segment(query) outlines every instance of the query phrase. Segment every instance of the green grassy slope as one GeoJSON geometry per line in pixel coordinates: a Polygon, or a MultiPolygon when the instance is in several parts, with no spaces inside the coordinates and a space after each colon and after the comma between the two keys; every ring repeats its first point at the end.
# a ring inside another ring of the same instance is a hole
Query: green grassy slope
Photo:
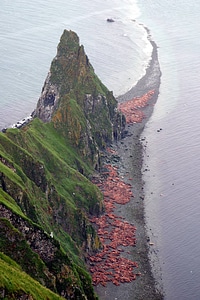
{"type": "Polygon", "coordinates": [[[29,299],[55,299],[51,291],[68,299],[97,299],[85,264],[88,254],[98,250],[101,246],[99,239],[95,230],[89,220],[91,215],[99,215],[103,210],[102,194],[99,190],[90,180],[94,171],[99,169],[101,164],[101,151],[110,143],[121,135],[125,122],[123,117],[117,110],[117,103],[112,93],[108,91],[95,74],[93,69],[76,34],[65,30],[58,46],[57,56],[53,61],[34,114],[34,119],[28,124],[19,129],[7,129],[5,133],[0,133],[0,252],[2,252],[0,271],[1,278],[0,285],[0,295],[6,294],[8,299],[19,299],[21,294],[31,295],[29,299]],[[43,289],[41,285],[50,290],[43,289]]]}

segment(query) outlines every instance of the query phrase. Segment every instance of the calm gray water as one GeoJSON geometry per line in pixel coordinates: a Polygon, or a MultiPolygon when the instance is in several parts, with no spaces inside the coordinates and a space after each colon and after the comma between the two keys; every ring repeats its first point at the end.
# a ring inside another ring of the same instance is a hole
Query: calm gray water
{"type": "Polygon", "coordinates": [[[162,271],[162,278],[167,300],[200,300],[200,258],[199,254],[200,244],[200,159],[199,155],[200,141],[199,94],[200,96],[200,32],[198,27],[200,11],[200,2],[193,0],[189,1],[171,0],[118,0],[108,1],[90,0],[53,1],[36,0],[31,2],[23,0],[1,0],[0,24],[0,128],[11,125],[31,113],[35,107],[52,59],[55,55],[60,36],[65,28],[75,30],[78,34],[82,43],[98,75],[107,86],[117,95],[121,94],[131,87],[143,74],[151,53],[151,47],[147,40],[146,33],[140,23],[149,27],[153,37],[159,47],[159,57],[162,74],[162,79],[160,93],[154,112],[143,133],[147,141],[144,166],[148,165],[149,172],[144,172],[146,216],[154,244],[153,249],[158,255],[162,271]],[[114,18],[115,22],[111,24],[106,22],[106,18],[114,18]],[[160,127],[162,131],[157,132],[160,127]],[[134,22],[135,18],[139,23],[134,22]]]}
{"type": "Polygon", "coordinates": [[[133,20],[139,16],[139,10],[134,0],[120,0],[106,1],[102,6],[102,1],[97,0],[93,1],[85,0],[80,1],[76,0],[68,1],[60,0],[56,1],[52,0],[47,1],[41,0],[30,1],[20,0],[1,0],[0,21],[0,102],[1,106],[0,113],[0,128],[10,125],[21,119],[33,111],[35,107],[52,60],[56,53],[56,48],[63,30],[68,29],[76,31],[80,38],[80,42],[84,45],[87,54],[98,75],[109,89],[114,91],[115,96],[124,93],[128,89],[143,75],[151,54],[152,48],[148,41],[145,29],[133,20]],[[106,22],[107,18],[112,18],[116,21],[112,23],[106,22]]]}
{"type": "Polygon", "coordinates": [[[200,144],[200,119],[199,115],[200,103],[200,33],[198,29],[200,12],[200,2],[180,0],[175,1],[163,0],[162,2],[157,0],[149,1],[139,0],[139,6],[142,12],[140,19],[149,27],[159,47],[159,57],[162,73],[160,95],[152,117],[148,123],[143,134],[147,139],[148,145],[145,157],[145,162],[150,170],[144,174],[146,193],[146,212],[149,226],[153,234],[153,239],[160,258],[167,300],[195,300],[200,299],[200,192],[200,158],[199,154],[200,144]],[[162,131],[156,132],[161,127],[162,131]]]}

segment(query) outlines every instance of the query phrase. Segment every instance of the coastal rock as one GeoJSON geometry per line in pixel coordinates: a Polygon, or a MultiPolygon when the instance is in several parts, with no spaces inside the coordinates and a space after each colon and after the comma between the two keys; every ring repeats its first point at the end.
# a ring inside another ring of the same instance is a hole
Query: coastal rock
{"type": "Polygon", "coordinates": [[[111,18],[107,18],[107,22],[113,22],[115,21],[111,18]]]}
{"type": "Polygon", "coordinates": [[[38,117],[44,122],[52,122],[57,129],[66,137],[70,140],[73,145],[78,148],[81,154],[89,158],[98,169],[100,157],[99,151],[105,148],[107,144],[122,137],[125,126],[125,119],[121,113],[117,110],[117,102],[113,95],[102,83],[95,74],[94,70],[84,50],[84,47],[79,45],[79,39],[75,32],[65,30],[62,35],[58,47],[56,56],[52,62],[50,70],[44,84],[41,95],[38,101],[36,109],[33,114],[34,117],[38,117]]]}
{"type": "Polygon", "coordinates": [[[49,72],[45,81],[40,98],[39,98],[36,111],[35,110],[34,115],[36,115],[44,122],[50,122],[52,117],[53,112],[56,110],[59,97],[59,91],[56,85],[52,84],[50,81],[51,73],[49,72]]]}

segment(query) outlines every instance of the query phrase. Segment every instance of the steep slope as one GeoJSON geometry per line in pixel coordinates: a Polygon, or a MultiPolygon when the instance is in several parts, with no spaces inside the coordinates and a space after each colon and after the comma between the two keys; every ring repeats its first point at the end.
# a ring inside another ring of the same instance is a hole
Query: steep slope
{"type": "Polygon", "coordinates": [[[22,271],[20,266],[15,262],[7,256],[1,253],[0,254],[0,281],[1,285],[0,292],[0,299],[31,299],[46,300],[44,299],[53,300],[65,299],[57,295],[46,288],[40,284],[35,280],[22,271]]]}
{"type": "MultiPolygon", "coordinates": [[[[35,280],[40,284],[67,299],[96,299],[92,284],[84,262],[88,254],[98,250],[101,246],[99,239],[89,219],[90,215],[99,215],[103,209],[101,192],[88,180],[95,169],[99,169],[101,162],[101,151],[115,139],[119,139],[123,133],[125,119],[117,110],[117,103],[115,99],[97,77],[85,54],[83,46],[79,46],[79,39],[74,32],[65,30],[60,40],[56,57],[53,61],[34,114],[34,118],[31,122],[20,129],[9,129],[0,134],[0,248],[2,265],[0,287],[0,296],[9,299],[21,299],[21,286],[16,284],[17,272],[25,272],[35,280]],[[10,266],[4,267],[8,262],[5,257],[9,257],[11,266],[13,261],[18,263],[17,270],[10,270],[10,266]],[[13,284],[7,284],[5,277],[13,284]],[[2,277],[2,270],[6,273],[2,277]]],[[[24,295],[31,295],[29,299],[39,299],[33,293],[35,281],[26,279],[30,283],[23,290],[24,295]],[[31,285],[31,292],[27,287],[31,285]]],[[[45,295],[45,288],[43,299],[52,299],[45,295]]]]}
{"type": "Polygon", "coordinates": [[[38,117],[44,122],[52,121],[54,125],[64,136],[68,138],[73,145],[78,148],[81,154],[89,158],[92,162],[98,166],[99,153],[98,148],[104,148],[106,144],[111,142],[114,138],[118,139],[121,137],[125,122],[123,116],[117,112],[117,103],[113,95],[102,83],[95,74],[93,69],[84,51],[83,46],[79,46],[79,41],[78,37],[74,32],[65,30],[58,46],[57,54],[51,65],[50,71],[45,82],[42,93],[40,98],[34,115],[38,117]]]}

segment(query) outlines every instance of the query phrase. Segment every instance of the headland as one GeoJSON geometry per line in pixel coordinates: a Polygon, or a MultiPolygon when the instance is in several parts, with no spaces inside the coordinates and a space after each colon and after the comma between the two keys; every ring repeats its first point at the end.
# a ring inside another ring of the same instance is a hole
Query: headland
{"type": "MultiPolygon", "coordinates": [[[[5,268],[2,275],[5,279],[1,294],[8,298],[29,297],[39,300],[33,283],[31,291],[24,288],[29,287],[30,277],[38,281],[38,289],[42,292],[42,285],[49,288],[55,294],[48,295],[48,299],[59,299],[63,297],[67,299],[97,299],[92,284],[101,300],[132,299],[162,299],[162,295],[156,287],[149,258],[149,250],[151,243],[146,234],[144,212],[144,199],[142,175],[142,149],[140,135],[153,110],[158,95],[161,75],[157,56],[157,46],[151,41],[153,47],[152,58],[144,76],[131,91],[118,98],[119,107],[113,95],[97,78],[77,35],[71,31],[64,30],[58,46],[57,54],[52,63],[32,120],[24,125],[18,122],[16,128],[9,128],[0,134],[1,154],[0,162],[1,174],[1,196],[0,223],[2,234],[0,235],[2,256],[1,254],[0,265],[5,268]],[[8,276],[11,281],[24,285],[19,295],[19,287],[14,290],[7,281],[8,276]],[[19,281],[21,270],[14,261],[19,262],[21,267],[27,274],[24,282],[19,281]],[[102,194],[90,180],[95,168],[97,172],[92,181],[101,189],[102,194]],[[8,270],[15,268],[16,274],[12,279],[8,270]],[[103,153],[106,145],[111,146],[103,153]],[[125,122],[124,114],[127,120],[126,129],[125,122]],[[88,271],[92,274],[92,282],[90,277],[88,271]],[[104,196],[104,206],[103,201],[102,192],[104,196]]],[[[44,290],[42,299],[47,297],[44,290]]]]}

